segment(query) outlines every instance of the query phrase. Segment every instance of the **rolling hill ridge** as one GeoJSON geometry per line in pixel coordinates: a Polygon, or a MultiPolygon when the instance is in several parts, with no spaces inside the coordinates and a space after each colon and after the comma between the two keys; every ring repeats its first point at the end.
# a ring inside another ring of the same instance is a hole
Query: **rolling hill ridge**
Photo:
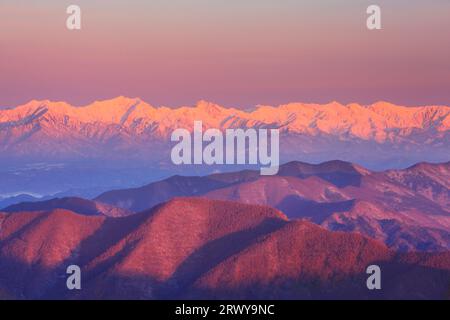
{"type": "Polygon", "coordinates": [[[444,298],[449,285],[450,257],[446,253],[398,255],[379,242],[354,233],[332,232],[306,221],[290,221],[279,211],[266,206],[248,205],[233,202],[192,198],[177,198],[150,210],[122,218],[80,215],[67,210],[58,209],[45,212],[22,212],[1,215],[0,252],[0,285],[8,294],[21,299],[40,298],[127,299],[232,298],[239,299],[264,298],[351,298],[366,299],[386,297],[391,298],[444,298]],[[373,294],[365,286],[365,268],[372,263],[380,264],[387,280],[383,293],[373,294]],[[65,269],[70,263],[82,267],[83,289],[76,294],[65,289],[65,269]]]}

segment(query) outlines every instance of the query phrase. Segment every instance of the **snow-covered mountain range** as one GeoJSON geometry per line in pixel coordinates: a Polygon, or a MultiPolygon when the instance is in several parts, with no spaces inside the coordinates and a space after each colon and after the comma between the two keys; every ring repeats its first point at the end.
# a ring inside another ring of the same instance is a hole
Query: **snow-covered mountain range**
{"type": "Polygon", "coordinates": [[[111,100],[101,101],[77,108],[64,102],[35,101],[7,110],[0,110],[0,158],[21,158],[45,160],[114,159],[123,158],[147,161],[169,161],[170,135],[177,128],[192,129],[194,121],[201,120],[205,128],[217,128],[223,130],[230,128],[279,128],[281,132],[280,149],[282,161],[299,160],[314,162],[338,159],[360,163],[372,169],[405,166],[422,161],[448,161],[448,152],[450,145],[450,106],[405,107],[381,102],[366,106],[357,104],[344,105],[334,102],[325,105],[294,103],[278,106],[260,106],[246,111],[234,108],[227,108],[201,100],[194,106],[174,108],[152,106],[139,99],[120,97],[111,100]]]}

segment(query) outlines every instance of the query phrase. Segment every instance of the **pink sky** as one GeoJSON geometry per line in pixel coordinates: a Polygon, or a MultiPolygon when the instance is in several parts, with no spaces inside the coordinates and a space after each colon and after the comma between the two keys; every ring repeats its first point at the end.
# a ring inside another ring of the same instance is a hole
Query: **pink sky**
{"type": "Polygon", "coordinates": [[[321,103],[330,101],[370,103],[381,99],[409,105],[434,104],[450,104],[450,2],[441,0],[423,1],[378,1],[383,10],[383,31],[368,31],[365,26],[365,8],[373,2],[351,0],[342,5],[342,1],[328,0],[306,5],[299,1],[252,0],[238,1],[196,0],[150,1],[77,1],[83,12],[82,31],[68,31],[65,27],[65,9],[71,1],[4,1],[0,4],[0,106],[13,106],[34,99],[63,100],[80,105],[96,100],[122,95],[142,98],[152,104],[174,106],[192,104],[201,99],[240,107],[296,101],[321,103]]]}

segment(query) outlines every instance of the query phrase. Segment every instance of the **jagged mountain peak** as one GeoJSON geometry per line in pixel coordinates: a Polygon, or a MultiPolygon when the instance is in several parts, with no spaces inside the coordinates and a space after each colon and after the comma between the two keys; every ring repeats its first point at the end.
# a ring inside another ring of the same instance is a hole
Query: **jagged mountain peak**
{"type": "MultiPolygon", "coordinates": [[[[231,115],[236,116],[240,121],[266,123],[277,122],[288,125],[291,130],[298,131],[302,127],[313,127],[329,133],[336,130],[355,128],[362,125],[371,125],[371,129],[380,131],[393,128],[422,127],[428,122],[434,120],[441,120],[443,128],[449,130],[445,120],[450,114],[450,108],[445,106],[409,107],[399,106],[386,102],[378,102],[366,107],[355,103],[347,105],[334,101],[324,105],[316,104],[290,103],[276,107],[260,105],[251,111],[245,111],[226,107],[201,99],[193,108],[201,113],[191,113],[191,115],[202,116],[206,119],[210,117],[223,117],[222,121],[231,115]]],[[[112,119],[104,114],[118,113],[122,116],[132,108],[142,109],[138,116],[145,118],[153,117],[158,121],[172,117],[175,122],[177,116],[186,116],[185,107],[174,108],[160,107],[155,108],[138,98],[132,98],[120,96],[112,99],[97,101],[87,105],[76,107],[64,102],[56,102],[48,100],[33,100],[21,106],[6,110],[0,110],[0,122],[6,121],[11,117],[16,119],[45,108],[52,112],[72,117],[78,117],[88,122],[88,116],[98,121],[112,119]],[[156,110],[158,115],[154,116],[156,110]]],[[[356,134],[360,129],[355,129],[356,134]]]]}

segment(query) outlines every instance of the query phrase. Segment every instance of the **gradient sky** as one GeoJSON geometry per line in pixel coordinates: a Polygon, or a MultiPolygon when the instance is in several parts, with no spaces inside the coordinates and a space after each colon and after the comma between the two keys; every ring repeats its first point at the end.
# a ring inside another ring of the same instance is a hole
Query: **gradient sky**
{"type": "Polygon", "coordinates": [[[317,0],[313,1],[287,0],[137,0],[117,1],[80,0],[64,1],[0,0],[0,106],[13,106],[35,99],[64,100],[76,105],[83,105],[93,101],[122,95],[141,98],[153,105],[191,105],[202,98],[229,106],[248,107],[258,104],[277,104],[295,101],[320,103],[332,101],[370,103],[379,100],[411,105],[434,104],[450,104],[450,0],[346,0],[317,0]],[[82,31],[70,31],[65,28],[66,6],[77,3],[82,9],[82,31]],[[366,27],[366,7],[375,3],[382,7],[383,31],[369,31],[366,27]]]}

